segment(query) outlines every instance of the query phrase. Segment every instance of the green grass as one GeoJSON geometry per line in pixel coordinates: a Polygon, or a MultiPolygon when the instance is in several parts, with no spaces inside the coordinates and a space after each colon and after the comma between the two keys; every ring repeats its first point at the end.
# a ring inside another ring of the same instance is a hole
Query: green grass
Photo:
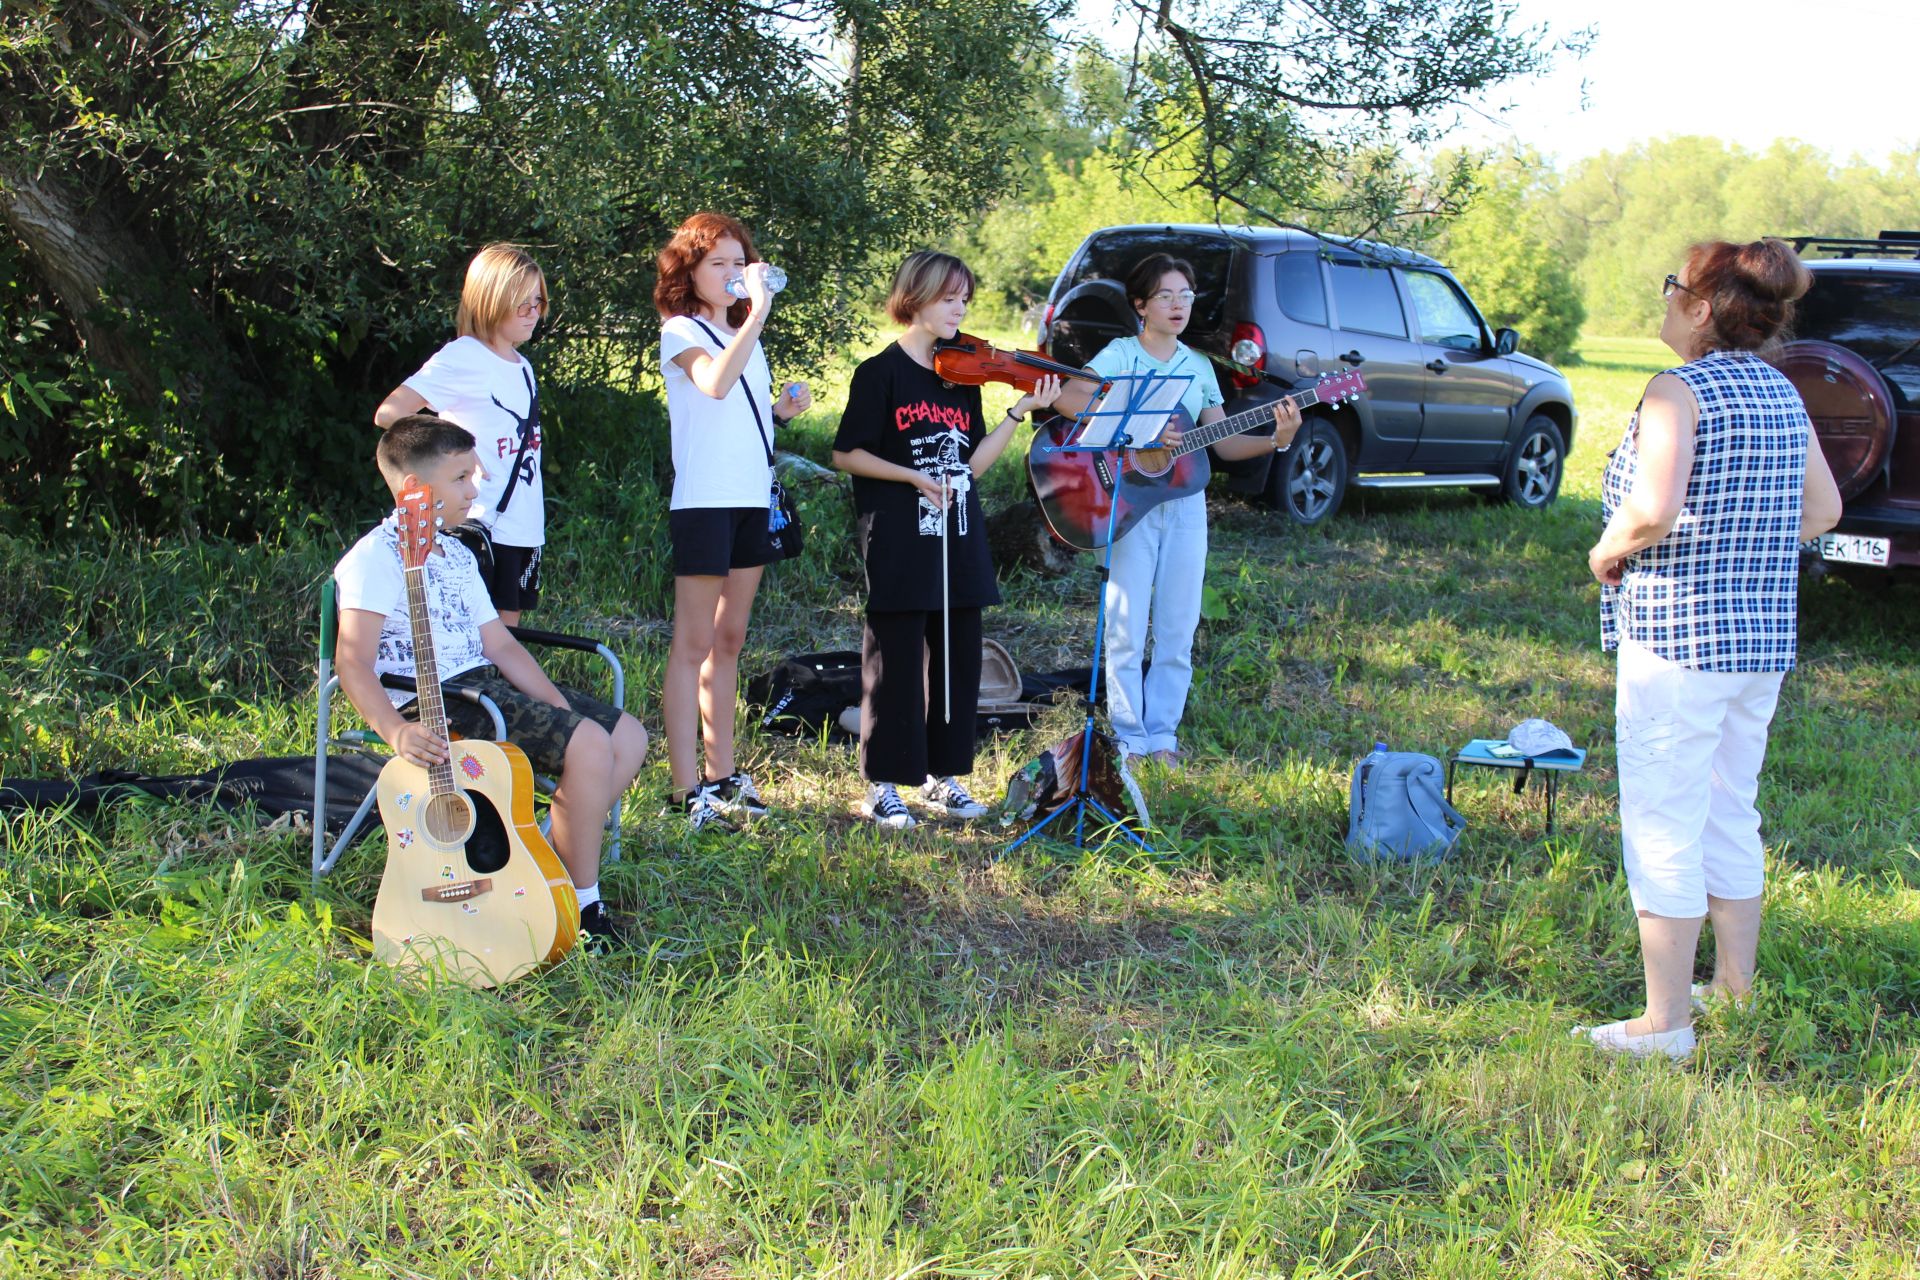
{"type": "MultiPolygon", "coordinates": [[[[1787,681],[1763,787],[1771,881],[1755,1008],[1715,1014],[1689,1067],[1600,1060],[1567,1039],[1569,1025],[1633,1011],[1639,956],[1616,849],[1609,666],[1583,555],[1598,530],[1598,473],[1660,351],[1650,342],[1589,340],[1573,375],[1583,416],[1562,500],[1528,515],[1457,493],[1362,495],[1322,530],[1297,531],[1262,509],[1215,498],[1210,586],[1223,610],[1201,628],[1186,773],[1150,779],[1162,856],[1036,844],[996,861],[1001,832],[934,826],[884,839],[857,823],[851,754],[822,744],[745,737],[746,756],[784,816],[745,840],[691,840],[663,816],[664,764],[651,761],[630,806],[627,858],[605,880],[653,939],[641,956],[584,956],[492,996],[410,982],[368,962],[365,936],[380,854],[366,845],[314,892],[302,833],[173,805],[124,805],[86,822],[56,815],[0,819],[0,1276],[486,1276],[1911,1277],[1920,1267],[1920,668],[1912,647],[1920,593],[1808,583],[1802,669],[1787,681]],[[1595,749],[1543,841],[1539,797],[1473,777],[1458,797],[1473,826],[1443,867],[1363,868],[1340,849],[1348,766],[1376,737],[1435,753],[1543,714],[1595,749]]],[[[152,545],[124,535],[64,550],[0,540],[0,743],[8,776],[109,767],[198,769],[226,756],[307,749],[313,586],[377,499],[279,548],[152,545]]],[[[559,473],[553,603],[535,621],[615,636],[650,727],[667,631],[660,415],[638,403],[635,457],[559,473]]],[[[773,575],[751,637],[750,670],[782,652],[857,644],[858,588],[843,498],[830,486],[808,491],[809,557],[773,575]]],[[[1086,569],[1061,580],[1011,572],[988,626],[1032,669],[1081,661],[1094,581],[1086,569]]],[[[974,779],[988,792],[1073,717],[1063,709],[1042,730],[986,744],[974,779]]],[[[803,452],[824,459],[836,404],[800,433],[803,452]]],[[[990,502],[1018,494],[1011,465],[989,477],[990,502]]]]}

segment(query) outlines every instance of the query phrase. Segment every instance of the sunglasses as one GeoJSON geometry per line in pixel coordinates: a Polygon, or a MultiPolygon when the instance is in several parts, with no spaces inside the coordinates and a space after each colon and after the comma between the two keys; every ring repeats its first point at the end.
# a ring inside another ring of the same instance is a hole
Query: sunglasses
{"type": "Polygon", "coordinates": [[[1661,297],[1670,298],[1676,289],[1684,291],[1697,298],[1703,298],[1698,292],[1681,282],[1675,274],[1667,274],[1664,279],[1661,297]]]}

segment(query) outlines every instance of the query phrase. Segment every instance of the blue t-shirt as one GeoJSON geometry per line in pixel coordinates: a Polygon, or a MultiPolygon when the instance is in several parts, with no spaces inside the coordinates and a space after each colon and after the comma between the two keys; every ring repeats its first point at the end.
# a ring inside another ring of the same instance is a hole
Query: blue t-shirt
{"type": "Polygon", "coordinates": [[[1135,373],[1192,374],[1192,380],[1182,393],[1182,406],[1196,425],[1204,408],[1222,405],[1224,401],[1211,362],[1205,357],[1179,342],[1172,359],[1162,362],[1146,351],[1136,337],[1125,337],[1113,340],[1090,360],[1087,368],[1106,376],[1135,373]]]}

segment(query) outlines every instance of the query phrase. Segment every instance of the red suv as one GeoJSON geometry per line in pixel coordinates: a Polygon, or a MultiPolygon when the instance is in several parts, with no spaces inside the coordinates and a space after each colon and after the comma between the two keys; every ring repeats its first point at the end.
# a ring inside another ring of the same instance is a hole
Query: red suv
{"type": "Polygon", "coordinates": [[[1799,306],[1795,326],[1798,337],[1773,359],[1801,391],[1845,504],[1838,526],[1803,548],[1809,556],[1828,563],[1912,572],[1920,566],[1920,231],[1884,231],[1874,240],[1796,237],[1791,240],[1814,276],[1814,285],[1799,306]]]}

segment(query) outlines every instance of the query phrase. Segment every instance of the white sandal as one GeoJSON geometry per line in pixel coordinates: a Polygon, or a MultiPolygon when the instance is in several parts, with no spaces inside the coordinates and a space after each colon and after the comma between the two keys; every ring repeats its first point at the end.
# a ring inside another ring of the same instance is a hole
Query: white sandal
{"type": "Polygon", "coordinates": [[[1627,1021],[1621,1021],[1594,1027],[1576,1026],[1571,1032],[1576,1038],[1583,1036],[1595,1047],[1606,1052],[1627,1054],[1639,1058],[1663,1055],[1674,1061],[1684,1061],[1691,1057],[1696,1047],[1696,1035],[1691,1026],[1666,1031],[1635,1035],[1626,1031],[1627,1021]]]}

